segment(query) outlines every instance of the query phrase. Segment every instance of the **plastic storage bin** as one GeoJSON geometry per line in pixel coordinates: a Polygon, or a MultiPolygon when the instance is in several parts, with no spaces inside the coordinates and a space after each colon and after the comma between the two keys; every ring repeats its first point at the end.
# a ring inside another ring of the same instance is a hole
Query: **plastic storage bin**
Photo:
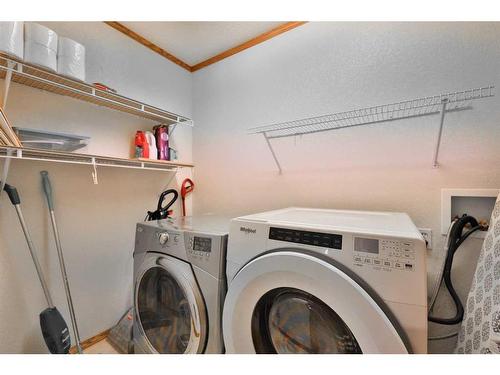
{"type": "Polygon", "coordinates": [[[30,129],[14,127],[14,129],[24,147],[48,150],[71,152],[81,148],[87,146],[90,139],[90,137],[82,136],[71,134],[47,131],[35,129],[30,129]]]}

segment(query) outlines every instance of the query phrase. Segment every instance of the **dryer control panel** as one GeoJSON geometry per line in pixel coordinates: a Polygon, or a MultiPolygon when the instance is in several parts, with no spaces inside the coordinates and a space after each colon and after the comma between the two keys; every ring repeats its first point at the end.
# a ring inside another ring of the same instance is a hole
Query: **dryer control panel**
{"type": "Polygon", "coordinates": [[[389,270],[392,269],[410,271],[415,270],[415,250],[412,241],[400,241],[391,239],[380,239],[360,237],[354,237],[354,249],[353,256],[354,264],[361,265],[372,266],[376,268],[389,270]]]}
{"type": "Polygon", "coordinates": [[[282,241],[308,245],[342,250],[342,235],[329,233],[324,233],[293,229],[285,228],[271,227],[269,231],[269,239],[282,241]]]}
{"type": "Polygon", "coordinates": [[[209,257],[212,252],[212,237],[206,237],[194,235],[188,235],[188,251],[193,255],[204,257],[209,257]]]}

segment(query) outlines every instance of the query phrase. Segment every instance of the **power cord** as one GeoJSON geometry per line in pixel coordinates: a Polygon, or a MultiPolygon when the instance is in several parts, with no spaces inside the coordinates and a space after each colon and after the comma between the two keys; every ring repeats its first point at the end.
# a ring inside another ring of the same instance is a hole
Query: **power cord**
{"type": "MultiPolygon", "coordinates": [[[[451,278],[451,270],[455,253],[462,243],[473,233],[481,228],[477,221],[473,216],[463,215],[462,217],[453,222],[450,228],[447,246],[447,252],[442,276],[438,286],[437,293],[434,295],[429,309],[428,320],[432,322],[444,325],[454,325],[463,321],[464,309],[460,299],[454,288],[451,278]],[[456,309],[456,313],[454,317],[450,318],[440,318],[432,316],[430,312],[431,312],[439,293],[439,288],[443,281],[448,291],[454,302],[456,309]],[[465,226],[469,224],[473,227],[462,235],[465,226]]],[[[458,333],[453,333],[442,336],[430,337],[429,340],[435,340],[449,338],[454,336],[458,333]]]]}
{"type": "Polygon", "coordinates": [[[428,338],[429,341],[433,341],[440,340],[448,339],[453,337],[458,336],[459,332],[459,331],[455,332],[454,332],[440,336],[433,336],[428,338]]]}
{"type": "Polygon", "coordinates": [[[145,221],[151,221],[165,219],[169,214],[169,208],[174,204],[178,197],[178,192],[174,189],[169,189],[161,193],[157,206],[157,209],[154,211],[148,211],[146,216],[145,221]],[[165,198],[168,194],[173,194],[172,198],[164,207],[163,204],[165,198]]]}
{"type": "MultiPolygon", "coordinates": [[[[434,305],[440,290],[441,284],[442,286],[444,267],[445,265],[446,255],[443,258],[439,268],[438,277],[435,279],[439,279],[433,284],[435,285],[432,291],[428,309],[428,315],[432,309],[434,305]]],[[[451,223],[448,229],[445,241],[444,253],[447,255],[450,236],[451,231],[457,220],[455,218],[451,223]]]]}

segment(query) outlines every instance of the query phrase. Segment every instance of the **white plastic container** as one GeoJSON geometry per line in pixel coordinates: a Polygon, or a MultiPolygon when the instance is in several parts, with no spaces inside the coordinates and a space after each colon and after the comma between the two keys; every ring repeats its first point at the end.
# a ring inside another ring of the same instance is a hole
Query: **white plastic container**
{"type": "Polygon", "coordinates": [[[156,160],[158,159],[158,151],[156,145],[156,139],[152,132],[150,131],[146,131],[145,134],[149,149],[149,159],[156,160]]]}
{"type": "Polygon", "coordinates": [[[81,44],[71,39],[63,37],[60,37],[58,41],[57,70],[58,73],[81,81],[85,81],[85,47],[81,44]]]}
{"type": "Polygon", "coordinates": [[[23,59],[24,53],[24,27],[23,22],[0,22],[0,51],[8,55],[16,58],[23,59]]]}
{"type": "Polygon", "coordinates": [[[58,37],[56,33],[50,29],[41,25],[34,23],[25,23],[24,32],[25,36],[24,41],[24,58],[25,62],[43,67],[55,71],[57,70],[57,53],[58,37]]]}

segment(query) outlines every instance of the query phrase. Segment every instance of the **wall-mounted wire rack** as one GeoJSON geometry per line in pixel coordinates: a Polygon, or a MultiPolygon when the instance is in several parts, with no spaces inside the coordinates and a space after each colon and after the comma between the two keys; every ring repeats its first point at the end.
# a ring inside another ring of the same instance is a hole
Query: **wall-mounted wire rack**
{"type": "Polygon", "coordinates": [[[265,139],[280,173],[282,173],[282,169],[275,152],[270,141],[272,139],[296,136],[378,123],[440,114],[440,122],[433,162],[434,167],[438,167],[438,158],[444,119],[446,113],[472,109],[472,101],[494,96],[494,85],[462,91],[454,92],[388,104],[369,107],[348,111],[279,123],[270,125],[255,127],[248,130],[249,134],[262,134],[265,139]]]}
{"type": "Polygon", "coordinates": [[[188,168],[195,167],[191,164],[185,163],[179,163],[171,161],[166,161],[142,159],[128,159],[66,152],[53,151],[37,149],[0,146],[0,157],[10,161],[11,159],[52,162],[57,163],[88,165],[92,167],[92,176],[95,184],[97,184],[97,167],[111,167],[146,170],[152,171],[175,172],[180,168],[188,168]]]}
{"type": "Polygon", "coordinates": [[[181,124],[192,125],[192,121],[188,118],[124,96],[108,91],[99,89],[89,84],[63,76],[29,64],[1,55],[0,56],[0,78],[5,79],[3,97],[3,107],[5,108],[11,81],[28,86],[61,95],[73,97],[77,99],[131,114],[168,125],[173,124],[181,124]]]}
{"type": "MultiPolygon", "coordinates": [[[[102,90],[84,82],[69,78],[10,57],[0,52],[0,77],[4,82],[0,105],[5,109],[11,84],[13,82],[34,88],[73,98],[130,114],[146,119],[171,126],[171,132],[178,125],[193,125],[193,121],[188,118],[133,99],[128,98],[110,91],[102,90]]],[[[7,178],[11,159],[33,160],[63,163],[91,165],[93,169],[92,173],[93,181],[97,185],[97,166],[116,167],[137,169],[175,172],[181,167],[193,167],[193,165],[173,162],[159,161],[138,160],[91,155],[49,151],[37,149],[7,147],[1,146],[0,151],[0,158],[5,159],[0,179],[0,196],[7,178]]]]}

